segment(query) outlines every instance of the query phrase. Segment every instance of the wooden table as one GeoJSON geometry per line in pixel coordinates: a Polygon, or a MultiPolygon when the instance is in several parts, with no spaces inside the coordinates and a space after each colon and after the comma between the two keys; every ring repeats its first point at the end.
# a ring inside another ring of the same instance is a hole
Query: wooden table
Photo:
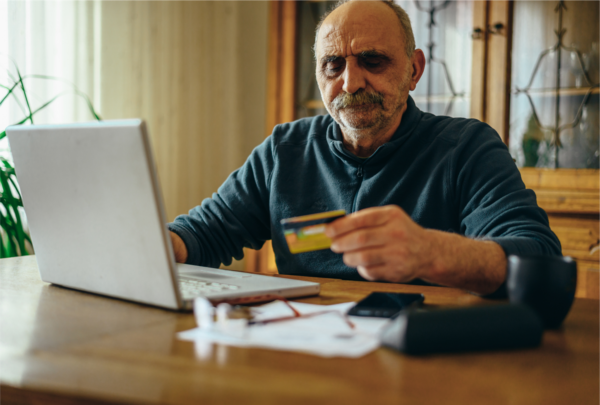
{"type": "MultiPolygon", "coordinates": [[[[176,332],[193,328],[196,324],[191,314],[173,312],[83,293],[40,282],[35,256],[0,260],[0,373],[2,404],[20,403],[101,404],[111,403],[164,404],[520,404],[599,404],[599,304],[597,300],[577,299],[561,330],[545,332],[542,348],[513,351],[411,357],[383,348],[359,359],[325,359],[302,354],[221,346],[195,347],[194,343],[175,339],[176,332]]],[[[483,302],[480,298],[455,289],[319,279],[311,279],[322,283],[322,295],[299,301],[321,304],[331,304],[360,299],[372,291],[423,292],[430,306],[465,305],[483,302]]]]}

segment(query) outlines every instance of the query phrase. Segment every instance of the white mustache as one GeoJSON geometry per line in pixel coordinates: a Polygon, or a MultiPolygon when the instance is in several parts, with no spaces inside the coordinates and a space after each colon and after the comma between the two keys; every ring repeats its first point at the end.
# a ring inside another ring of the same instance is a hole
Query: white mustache
{"type": "Polygon", "coordinates": [[[368,93],[363,90],[354,93],[343,93],[338,95],[332,102],[332,107],[337,110],[346,108],[354,106],[369,104],[383,104],[384,98],[380,93],[376,92],[372,92],[368,93]]]}

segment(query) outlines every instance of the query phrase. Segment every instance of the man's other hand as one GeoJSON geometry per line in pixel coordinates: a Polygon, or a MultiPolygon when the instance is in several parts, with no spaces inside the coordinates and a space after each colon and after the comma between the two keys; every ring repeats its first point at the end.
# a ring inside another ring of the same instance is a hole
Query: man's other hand
{"type": "Polygon", "coordinates": [[[350,267],[356,268],[361,276],[368,280],[383,280],[395,282],[408,282],[416,278],[422,277],[422,274],[432,267],[435,253],[432,249],[428,231],[418,225],[399,206],[392,205],[365,209],[339,219],[328,225],[325,234],[333,240],[331,248],[334,252],[343,254],[344,263],[350,267]]]}
{"type": "Polygon", "coordinates": [[[170,236],[173,247],[176,263],[185,263],[188,256],[188,252],[185,244],[183,240],[176,234],[170,231],[170,236]]]}
{"type": "Polygon", "coordinates": [[[488,294],[497,290],[506,278],[506,256],[501,246],[494,241],[484,240],[475,240],[456,234],[423,228],[414,222],[400,207],[391,205],[365,209],[336,220],[327,226],[325,234],[333,240],[331,248],[334,252],[343,254],[344,263],[350,267],[355,267],[363,278],[370,280],[380,280],[405,283],[417,278],[431,283],[464,289],[480,294],[488,294]]]}

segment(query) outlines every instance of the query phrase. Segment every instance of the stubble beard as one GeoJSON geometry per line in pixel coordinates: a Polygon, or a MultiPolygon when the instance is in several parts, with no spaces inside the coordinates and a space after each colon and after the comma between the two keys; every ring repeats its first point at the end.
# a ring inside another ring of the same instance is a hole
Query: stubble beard
{"type": "Polygon", "coordinates": [[[376,139],[382,135],[390,124],[404,108],[407,101],[410,80],[410,76],[408,73],[400,85],[397,99],[387,109],[385,106],[387,100],[381,93],[377,92],[367,93],[362,89],[353,94],[344,93],[340,94],[332,101],[328,107],[329,112],[337,123],[342,127],[344,134],[351,137],[356,141],[376,139]],[[367,104],[363,104],[365,98],[374,101],[367,104]]]}

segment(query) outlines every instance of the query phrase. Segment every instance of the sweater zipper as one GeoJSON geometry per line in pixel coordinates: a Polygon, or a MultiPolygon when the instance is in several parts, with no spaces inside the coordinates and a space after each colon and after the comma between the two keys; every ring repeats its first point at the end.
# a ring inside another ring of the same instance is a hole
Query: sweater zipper
{"type": "Polygon", "coordinates": [[[352,209],[352,213],[356,211],[356,207],[358,194],[362,185],[363,180],[364,176],[363,169],[364,163],[358,166],[357,169],[356,175],[360,180],[354,197],[352,209]]]}

